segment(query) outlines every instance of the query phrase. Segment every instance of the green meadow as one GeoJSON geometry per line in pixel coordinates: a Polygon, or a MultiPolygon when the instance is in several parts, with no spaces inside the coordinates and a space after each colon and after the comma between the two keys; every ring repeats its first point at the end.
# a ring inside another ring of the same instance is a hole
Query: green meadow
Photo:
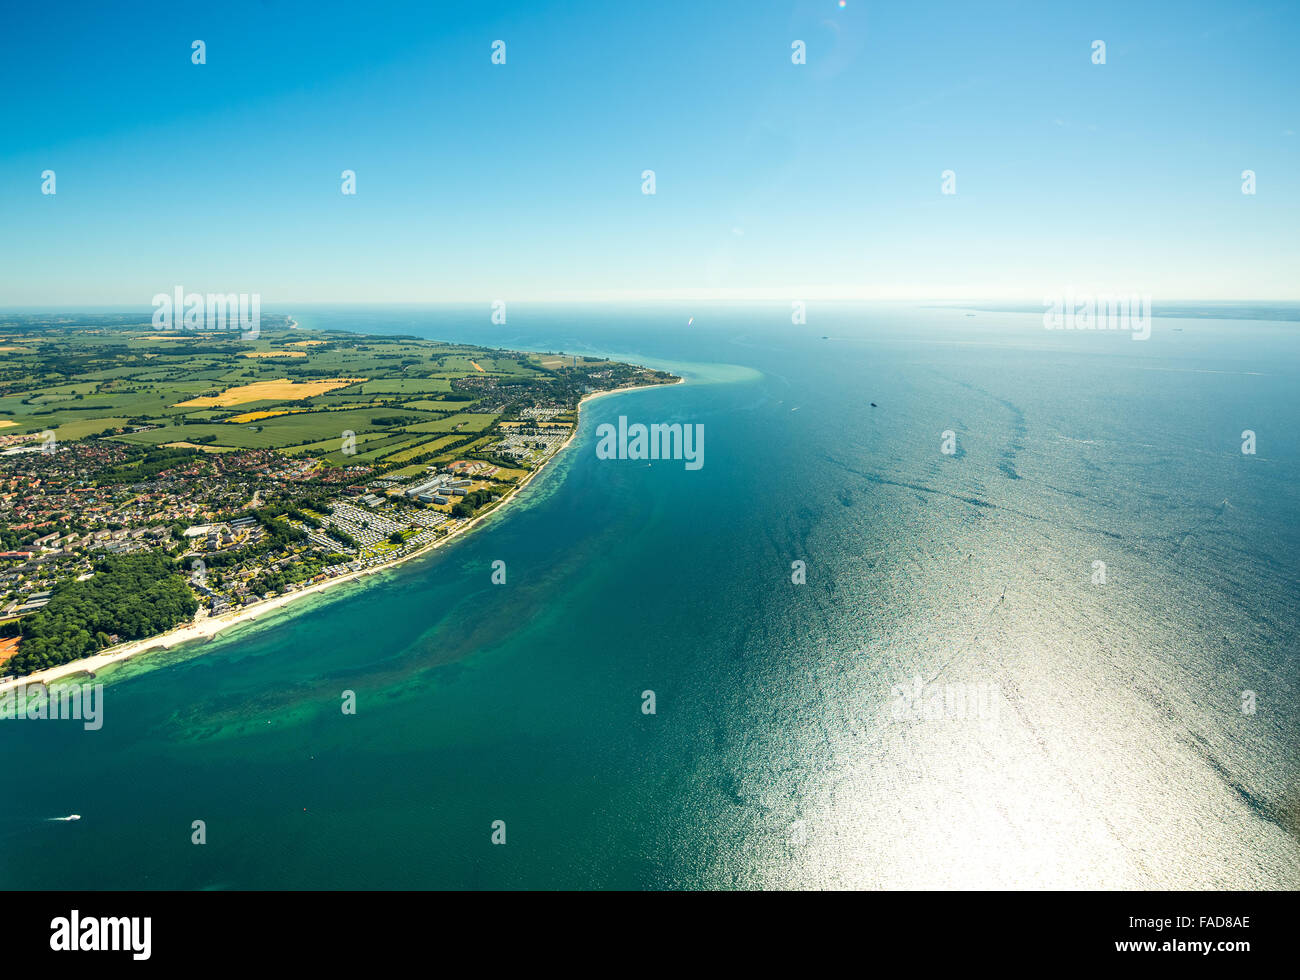
{"type": "Polygon", "coordinates": [[[537,356],[399,337],[382,337],[293,329],[276,317],[257,340],[244,340],[235,332],[167,333],[128,318],[105,316],[85,325],[0,323],[0,412],[0,439],[53,431],[57,439],[67,441],[98,437],[144,447],[184,442],[201,444],[209,450],[267,449],[318,456],[335,465],[369,464],[392,468],[437,462],[440,450],[449,458],[492,442],[503,405],[536,383],[555,380],[554,369],[537,356]],[[342,452],[346,435],[356,453],[342,452]]]}

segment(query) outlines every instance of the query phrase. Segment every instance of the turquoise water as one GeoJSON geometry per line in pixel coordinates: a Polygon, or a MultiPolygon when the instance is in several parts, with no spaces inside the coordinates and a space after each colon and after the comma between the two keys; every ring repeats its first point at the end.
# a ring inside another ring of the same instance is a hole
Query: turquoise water
{"type": "Polygon", "coordinates": [[[485,310],[292,310],[304,325],[404,333],[497,346],[614,354],[686,374],[689,384],[604,397],[584,407],[580,437],[511,507],[455,546],[218,638],[105,671],[105,726],[95,733],[70,723],[0,722],[0,886],[8,888],[1300,887],[1300,696],[1297,646],[1300,333],[1296,323],[1159,319],[1146,343],[1118,334],[1046,332],[1039,315],[904,308],[812,307],[807,326],[791,326],[788,307],[511,308],[509,326],[489,327],[485,310]],[[631,421],[703,423],[705,466],[596,459],[594,428],[623,414],[631,421]],[[939,684],[996,686],[996,717],[895,721],[891,687],[916,677],[939,684]],[[207,821],[207,845],[190,844],[193,820],[207,821]],[[1257,455],[1240,453],[1242,430],[1257,432],[1257,455]],[[341,714],[342,691],[356,691],[358,714],[341,714]],[[507,584],[491,585],[491,563],[506,561],[507,584]],[[507,845],[490,843],[494,820],[506,821],[507,845]],[[1093,561],[1106,562],[1107,584],[1092,584],[1093,561]],[[806,562],[806,584],[791,583],[794,560],[806,562]],[[940,452],[943,431],[956,433],[957,452],[940,452]],[[657,714],[641,712],[645,690],[655,691],[657,714]],[[1245,690],[1256,692],[1256,713],[1242,713],[1245,690]]]}

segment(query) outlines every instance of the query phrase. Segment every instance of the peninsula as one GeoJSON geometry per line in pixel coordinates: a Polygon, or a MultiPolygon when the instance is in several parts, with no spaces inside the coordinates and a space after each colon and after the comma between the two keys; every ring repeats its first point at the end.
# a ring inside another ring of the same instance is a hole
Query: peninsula
{"type": "Polygon", "coordinates": [[[573,438],[583,399],[620,390],[680,382],[674,375],[609,360],[556,353],[515,352],[412,338],[303,330],[292,318],[265,317],[256,340],[221,331],[159,331],[136,317],[106,315],[85,317],[9,316],[0,321],[0,687],[87,671],[146,650],[207,636],[302,597],[409,560],[462,534],[511,499],[573,438]]]}

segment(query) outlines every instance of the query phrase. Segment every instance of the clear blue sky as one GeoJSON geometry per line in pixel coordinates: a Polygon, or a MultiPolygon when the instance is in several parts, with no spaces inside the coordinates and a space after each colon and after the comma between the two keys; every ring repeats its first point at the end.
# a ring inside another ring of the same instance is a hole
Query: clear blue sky
{"type": "Polygon", "coordinates": [[[1300,298],[1300,117],[1300,3],[1290,2],[1011,3],[716,0],[674,3],[298,3],[233,1],[218,3],[9,4],[0,47],[0,305],[140,304],[179,283],[192,291],[259,292],[268,304],[308,301],[467,301],[655,296],[1038,298],[1064,288],[1126,288],[1170,298],[1300,298]],[[358,196],[340,194],[342,170],[357,171],[358,196]],[[957,195],[940,195],[941,172],[956,171],[957,195]],[[207,65],[191,65],[192,40],[207,42],[207,65]],[[641,194],[642,170],[657,171],[657,195],[641,194]],[[507,41],[507,65],[490,63],[493,40],[507,41]],[[44,169],[57,172],[57,195],[40,194],[44,169]],[[1242,195],[1240,173],[1256,171],[1258,194],[1242,195]],[[806,41],[808,64],[791,65],[793,40],[806,41]],[[1091,42],[1107,42],[1107,65],[1091,64],[1091,42]]]}

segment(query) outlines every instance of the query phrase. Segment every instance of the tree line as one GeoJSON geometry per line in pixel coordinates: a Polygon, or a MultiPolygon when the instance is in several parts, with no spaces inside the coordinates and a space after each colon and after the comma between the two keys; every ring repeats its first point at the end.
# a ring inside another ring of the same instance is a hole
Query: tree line
{"type": "Polygon", "coordinates": [[[173,562],[155,551],[127,555],[107,556],[96,562],[94,576],[84,581],[66,581],[55,588],[47,606],[20,620],[21,636],[18,652],[4,664],[5,673],[24,674],[90,656],[115,642],[137,640],[161,633],[193,618],[199,604],[173,562]]]}

